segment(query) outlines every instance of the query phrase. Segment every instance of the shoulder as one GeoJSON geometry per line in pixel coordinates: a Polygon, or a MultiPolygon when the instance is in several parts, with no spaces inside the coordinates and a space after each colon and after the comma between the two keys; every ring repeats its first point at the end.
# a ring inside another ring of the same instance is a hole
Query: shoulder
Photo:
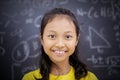
{"type": "Polygon", "coordinates": [[[94,79],[98,80],[96,75],[93,73],[89,71],[88,72],[88,76],[91,78],[96,78],[94,79]]]}
{"type": "Polygon", "coordinates": [[[98,80],[97,76],[93,73],[89,71],[88,70],[88,74],[84,77],[79,80],[98,80]]]}
{"type": "Polygon", "coordinates": [[[27,73],[23,76],[22,80],[35,80],[35,78],[39,78],[37,79],[41,78],[40,70],[38,69],[31,71],[27,73]]]}

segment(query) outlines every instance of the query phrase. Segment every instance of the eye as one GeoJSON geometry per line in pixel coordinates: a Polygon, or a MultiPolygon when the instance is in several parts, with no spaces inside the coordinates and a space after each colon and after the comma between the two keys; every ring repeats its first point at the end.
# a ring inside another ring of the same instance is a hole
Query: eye
{"type": "Polygon", "coordinates": [[[51,39],[55,39],[57,37],[55,35],[51,34],[47,36],[51,39]]]}
{"type": "Polygon", "coordinates": [[[66,34],[65,39],[71,39],[73,37],[71,35],[67,35],[66,34]]]}

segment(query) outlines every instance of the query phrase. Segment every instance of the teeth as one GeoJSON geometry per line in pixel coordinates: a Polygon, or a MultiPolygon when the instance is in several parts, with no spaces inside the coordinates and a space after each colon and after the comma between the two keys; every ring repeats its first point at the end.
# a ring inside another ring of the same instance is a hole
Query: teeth
{"type": "Polygon", "coordinates": [[[56,54],[64,54],[66,52],[64,51],[55,51],[56,54]]]}

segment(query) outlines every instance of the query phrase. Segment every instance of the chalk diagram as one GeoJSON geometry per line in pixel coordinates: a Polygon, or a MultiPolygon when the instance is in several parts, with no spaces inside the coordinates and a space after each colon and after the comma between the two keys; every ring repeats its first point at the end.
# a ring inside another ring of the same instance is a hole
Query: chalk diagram
{"type": "Polygon", "coordinates": [[[111,45],[107,39],[105,39],[105,37],[103,37],[102,33],[103,34],[101,29],[101,33],[98,33],[94,28],[90,26],[88,29],[89,35],[89,44],[91,49],[98,49],[96,50],[100,53],[104,53],[103,52],[102,48],[111,48],[111,45]]]}
{"type": "Polygon", "coordinates": [[[12,60],[16,62],[23,62],[28,58],[30,51],[29,53],[30,49],[29,51],[29,46],[27,42],[25,41],[23,41],[17,45],[16,46],[13,50],[12,55],[12,60]]]}
{"type": "Polygon", "coordinates": [[[12,53],[12,60],[18,63],[25,62],[29,57],[32,58],[36,57],[40,54],[37,52],[39,49],[39,42],[38,44],[39,36],[37,35],[35,35],[31,37],[26,40],[21,42],[14,47],[12,53]]]}
{"type": "Polygon", "coordinates": [[[36,67],[38,66],[34,64],[34,67],[32,64],[31,67],[26,67],[26,66],[22,68],[20,67],[24,65],[21,64],[27,61],[27,60],[33,58],[33,59],[38,57],[40,55],[39,50],[40,47],[39,44],[40,46],[39,41],[39,35],[34,35],[30,37],[25,40],[24,40],[19,43],[14,47],[12,52],[12,56],[11,56],[13,61],[14,61],[12,65],[11,66],[12,80],[15,80],[16,70],[21,70],[19,72],[21,75],[21,72],[24,72],[30,69],[31,70],[38,68],[36,67]]]}

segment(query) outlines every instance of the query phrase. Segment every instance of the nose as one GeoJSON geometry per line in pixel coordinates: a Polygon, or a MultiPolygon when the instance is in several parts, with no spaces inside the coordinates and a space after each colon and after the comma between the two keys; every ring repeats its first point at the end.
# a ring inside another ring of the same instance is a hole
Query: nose
{"type": "Polygon", "coordinates": [[[56,43],[56,47],[61,48],[63,48],[65,46],[65,42],[62,38],[58,38],[60,39],[57,39],[56,43]]]}

